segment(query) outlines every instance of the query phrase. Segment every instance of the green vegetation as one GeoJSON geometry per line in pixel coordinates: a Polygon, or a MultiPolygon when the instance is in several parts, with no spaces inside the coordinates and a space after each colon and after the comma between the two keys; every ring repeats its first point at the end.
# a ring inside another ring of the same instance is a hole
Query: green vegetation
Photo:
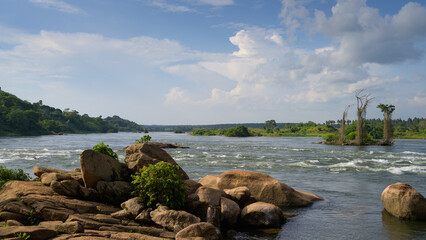
{"type": "Polygon", "coordinates": [[[93,150],[104,154],[110,156],[118,161],[119,161],[118,156],[109,146],[110,145],[105,145],[104,142],[101,142],[97,144],[93,147],[93,150]]]}
{"type": "Polygon", "coordinates": [[[21,169],[8,169],[3,166],[0,165],[0,188],[7,182],[13,180],[27,181],[31,180],[30,176],[21,169]]]}
{"type": "Polygon", "coordinates": [[[184,181],[182,175],[178,174],[179,166],[164,162],[160,162],[154,165],[144,166],[139,172],[132,175],[132,184],[136,187],[132,194],[141,198],[142,202],[148,206],[154,206],[158,203],[169,207],[173,209],[178,209],[182,208],[185,202],[185,188],[183,185],[184,181]]]}
{"type": "Polygon", "coordinates": [[[241,125],[241,126],[236,127],[228,129],[225,133],[224,135],[228,137],[248,137],[252,135],[249,132],[247,127],[241,125]]]}
{"type": "Polygon", "coordinates": [[[90,117],[86,114],[80,115],[77,111],[68,109],[62,110],[45,105],[40,101],[36,103],[32,103],[20,99],[14,95],[0,90],[0,136],[10,136],[39,135],[65,133],[101,133],[123,131],[141,131],[143,127],[127,120],[122,119],[116,116],[103,119],[101,116],[97,117],[90,117]]]}
{"type": "MultiPolygon", "coordinates": [[[[311,121],[304,123],[277,123],[277,126],[284,126],[281,128],[274,128],[273,132],[266,130],[269,129],[264,127],[252,128],[248,128],[249,134],[253,136],[292,137],[305,136],[313,136],[322,137],[335,140],[340,138],[339,133],[339,129],[341,129],[342,121],[340,120],[329,120],[322,124],[318,124],[311,121]],[[337,135],[337,139],[334,135],[337,135]]],[[[410,118],[407,120],[402,120],[400,119],[392,120],[393,132],[393,137],[401,139],[426,139],[426,118],[410,118]]],[[[367,133],[364,139],[366,141],[370,141],[376,139],[380,140],[383,136],[384,123],[383,119],[366,119],[365,124],[367,133]]],[[[343,134],[345,141],[354,141],[357,135],[356,128],[357,121],[345,120],[344,134],[343,134]]],[[[218,135],[216,136],[224,136],[228,129],[200,129],[194,130],[191,134],[193,135],[208,136],[218,135]]]]}
{"type": "Polygon", "coordinates": [[[30,238],[31,237],[30,234],[29,234],[25,232],[18,232],[20,233],[16,233],[15,236],[19,239],[26,240],[30,238]]]}
{"type": "Polygon", "coordinates": [[[144,136],[139,139],[140,140],[135,140],[135,142],[136,144],[141,143],[146,143],[150,142],[151,138],[151,136],[149,135],[144,135],[144,136]]]}

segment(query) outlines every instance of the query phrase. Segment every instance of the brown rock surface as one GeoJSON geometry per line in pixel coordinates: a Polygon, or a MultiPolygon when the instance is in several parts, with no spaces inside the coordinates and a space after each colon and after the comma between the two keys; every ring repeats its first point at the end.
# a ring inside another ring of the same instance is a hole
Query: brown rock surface
{"type": "Polygon", "coordinates": [[[219,176],[213,175],[207,175],[199,180],[199,183],[204,186],[212,188],[214,188],[218,189],[217,183],[218,177],[219,176]]]}
{"type": "Polygon", "coordinates": [[[81,170],[84,183],[86,188],[96,188],[97,182],[100,181],[105,181],[109,182],[114,181],[125,181],[129,180],[130,173],[125,164],[121,163],[117,161],[113,158],[104,154],[89,149],[82,152],[80,159],[81,165],[81,170]]]}
{"type": "Polygon", "coordinates": [[[251,204],[242,209],[241,214],[241,222],[245,225],[256,227],[274,227],[279,228],[286,220],[282,211],[279,207],[269,203],[259,202],[251,204]]]}
{"type": "Polygon", "coordinates": [[[402,183],[397,183],[389,185],[382,193],[381,199],[385,209],[392,215],[402,219],[417,220],[426,221],[426,199],[418,191],[408,184],[402,183]]]}
{"type": "Polygon", "coordinates": [[[108,202],[115,205],[116,206],[118,206],[123,202],[131,198],[131,193],[133,189],[133,185],[127,182],[123,181],[116,181],[110,182],[102,181],[98,181],[96,188],[97,191],[101,197],[102,198],[108,202]]]}
{"type": "Polygon", "coordinates": [[[217,185],[219,189],[231,189],[243,186],[247,187],[250,191],[252,197],[259,201],[275,204],[280,207],[303,207],[311,205],[314,201],[323,199],[314,194],[301,191],[294,189],[283,183],[263,173],[238,170],[234,170],[223,173],[218,176],[217,185]]]}
{"type": "Polygon", "coordinates": [[[203,222],[199,223],[193,224],[187,227],[180,231],[176,234],[176,239],[179,240],[189,239],[210,240],[217,240],[221,239],[221,235],[219,229],[218,229],[213,225],[209,223],[203,222]]]}
{"type": "Polygon", "coordinates": [[[221,200],[221,222],[226,225],[228,226],[232,226],[236,224],[238,220],[241,210],[238,204],[235,202],[227,198],[222,197],[221,200]]]}
{"type": "MultiPolygon", "coordinates": [[[[150,164],[155,164],[161,161],[170,163],[174,165],[178,165],[172,157],[165,151],[154,144],[148,143],[143,143],[141,144],[136,144],[130,145],[126,147],[126,155],[125,162],[129,168],[134,172],[136,172],[144,166],[148,166],[150,164]]],[[[190,178],[188,176],[181,167],[178,172],[183,176],[185,180],[190,178]]]]}
{"type": "Polygon", "coordinates": [[[150,213],[152,221],[161,226],[172,231],[177,232],[190,225],[196,223],[200,222],[200,219],[196,216],[192,214],[182,211],[171,210],[164,206],[160,206],[155,210],[150,213]]]}
{"type": "Polygon", "coordinates": [[[10,226],[8,227],[4,227],[0,228],[0,238],[13,238],[17,236],[17,234],[21,234],[25,233],[30,235],[32,240],[43,240],[51,238],[56,236],[57,232],[53,230],[37,226],[10,226]]]}

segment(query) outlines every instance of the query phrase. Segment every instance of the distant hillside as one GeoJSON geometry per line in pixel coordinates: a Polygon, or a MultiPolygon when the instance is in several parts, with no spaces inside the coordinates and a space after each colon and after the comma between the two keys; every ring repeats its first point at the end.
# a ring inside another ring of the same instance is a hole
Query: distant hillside
{"type": "Polygon", "coordinates": [[[80,115],[77,111],[68,109],[62,110],[45,105],[40,101],[36,103],[31,103],[21,99],[10,93],[0,90],[0,136],[14,136],[37,135],[64,133],[101,133],[123,131],[141,131],[142,126],[130,121],[122,119],[117,116],[111,117],[107,120],[100,117],[91,117],[86,114],[80,115]]]}
{"type": "Polygon", "coordinates": [[[123,119],[118,116],[114,115],[113,117],[109,117],[105,118],[105,122],[106,121],[113,126],[119,130],[117,131],[128,132],[141,132],[144,130],[143,126],[136,123],[135,122],[123,119]]]}

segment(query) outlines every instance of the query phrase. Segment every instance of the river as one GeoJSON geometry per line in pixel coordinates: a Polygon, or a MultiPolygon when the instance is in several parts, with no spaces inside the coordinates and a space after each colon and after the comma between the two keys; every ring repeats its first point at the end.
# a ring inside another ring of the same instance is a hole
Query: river
{"type": "MultiPolygon", "coordinates": [[[[152,141],[173,143],[190,147],[189,149],[167,149],[169,153],[193,180],[198,180],[206,175],[215,175],[230,170],[237,169],[264,172],[294,188],[314,193],[324,198],[324,201],[317,202],[307,208],[285,210],[298,215],[289,219],[277,235],[255,232],[239,234],[239,239],[426,239],[426,222],[401,221],[390,216],[384,211],[380,198],[382,191],[389,185],[396,182],[403,182],[411,185],[426,196],[426,140],[396,140],[394,146],[333,146],[317,144],[321,138],[299,137],[295,138],[275,137],[232,138],[216,136],[193,136],[182,134],[151,132],[152,141]]],[[[137,133],[112,133],[108,134],[71,134],[59,136],[17,137],[0,137],[0,164],[10,168],[22,168],[33,177],[32,170],[33,165],[70,170],[79,167],[79,156],[81,152],[102,141],[118,153],[120,160],[124,160],[125,152],[123,148],[143,136],[137,133]]]]}

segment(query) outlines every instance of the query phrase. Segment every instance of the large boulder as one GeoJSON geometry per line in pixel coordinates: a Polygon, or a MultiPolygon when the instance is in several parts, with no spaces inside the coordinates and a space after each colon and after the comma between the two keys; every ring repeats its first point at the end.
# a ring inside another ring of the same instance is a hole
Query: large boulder
{"type": "Polygon", "coordinates": [[[142,210],[146,208],[145,204],[142,203],[139,197],[134,197],[124,202],[120,205],[123,210],[125,210],[130,213],[133,218],[135,218],[142,210]]]}
{"type": "Polygon", "coordinates": [[[241,210],[238,204],[235,202],[227,198],[222,197],[221,200],[221,221],[224,225],[231,226],[235,225],[237,223],[241,210]]]}
{"type": "MultiPolygon", "coordinates": [[[[151,164],[155,165],[157,163],[161,161],[167,162],[174,165],[178,165],[172,157],[165,151],[154,144],[148,143],[143,143],[137,144],[130,145],[126,147],[126,155],[125,162],[128,168],[132,170],[132,172],[136,172],[140,169],[151,164]]],[[[190,178],[188,176],[181,167],[178,172],[183,176],[185,180],[190,178]]]]}
{"type": "Polygon", "coordinates": [[[261,202],[256,202],[245,207],[241,212],[241,224],[254,227],[265,228],[271,227],[278,228],[284,223],[285,223],[286,219],[281,209],[273,204],[261,202]]]}
{"type": "Polygon", "coordinates": [[[200,222],[200,218],[192,214],[182,211],[171,210],[164,206],[160,206],[155,210],[149,213],[153,222],[165,228],[173,231],[178,232],[183,229],[192,224],[200,222]]]}
{"type": "Polygon", "coordinates": [[[183,229],[176,234],[176,240],[191,239],[213,240],[217,240],[221,239],[221,235],[219,229],[218,229],[213,225],[209,223],[203,222],[199,222],[201,223],[196,223],[189,226],[183,229]]]}
{"type": "Polygon", "coordinates": [[[402,183],[395,183],[390,185],[382,192],[381,199],[385,209],[391,214],[397,217],[402,219],[417,220],[426,220],[426,199],[418,191],[408,184],[402,183]]]}
{"type": "Polygon", "coordinates": [[[294,189],[264,173],[255,172],[238,170],[234,170],[219,174],[217,181],[217,187],[220,189],[231,189],[244,186],[248,188],[252,197],[258,201],[260,201],[274,204],[280,207],[305,207],[311,205],[314,201],[323,199],[315,194],[305,192],[295,189],[294,189]]]}
{"type": "Polygon", "coordinates": [[[82,175],[84,181],[85,187],[90,188],[96,188],[98,181],[105,181],[109,182],[114,181],[128,181],[130,177],[130,172],[126,165],[117,161],[113,158],[107,155],[89,149],[84,151],[83,151],[80,158],[82,175]]]}

